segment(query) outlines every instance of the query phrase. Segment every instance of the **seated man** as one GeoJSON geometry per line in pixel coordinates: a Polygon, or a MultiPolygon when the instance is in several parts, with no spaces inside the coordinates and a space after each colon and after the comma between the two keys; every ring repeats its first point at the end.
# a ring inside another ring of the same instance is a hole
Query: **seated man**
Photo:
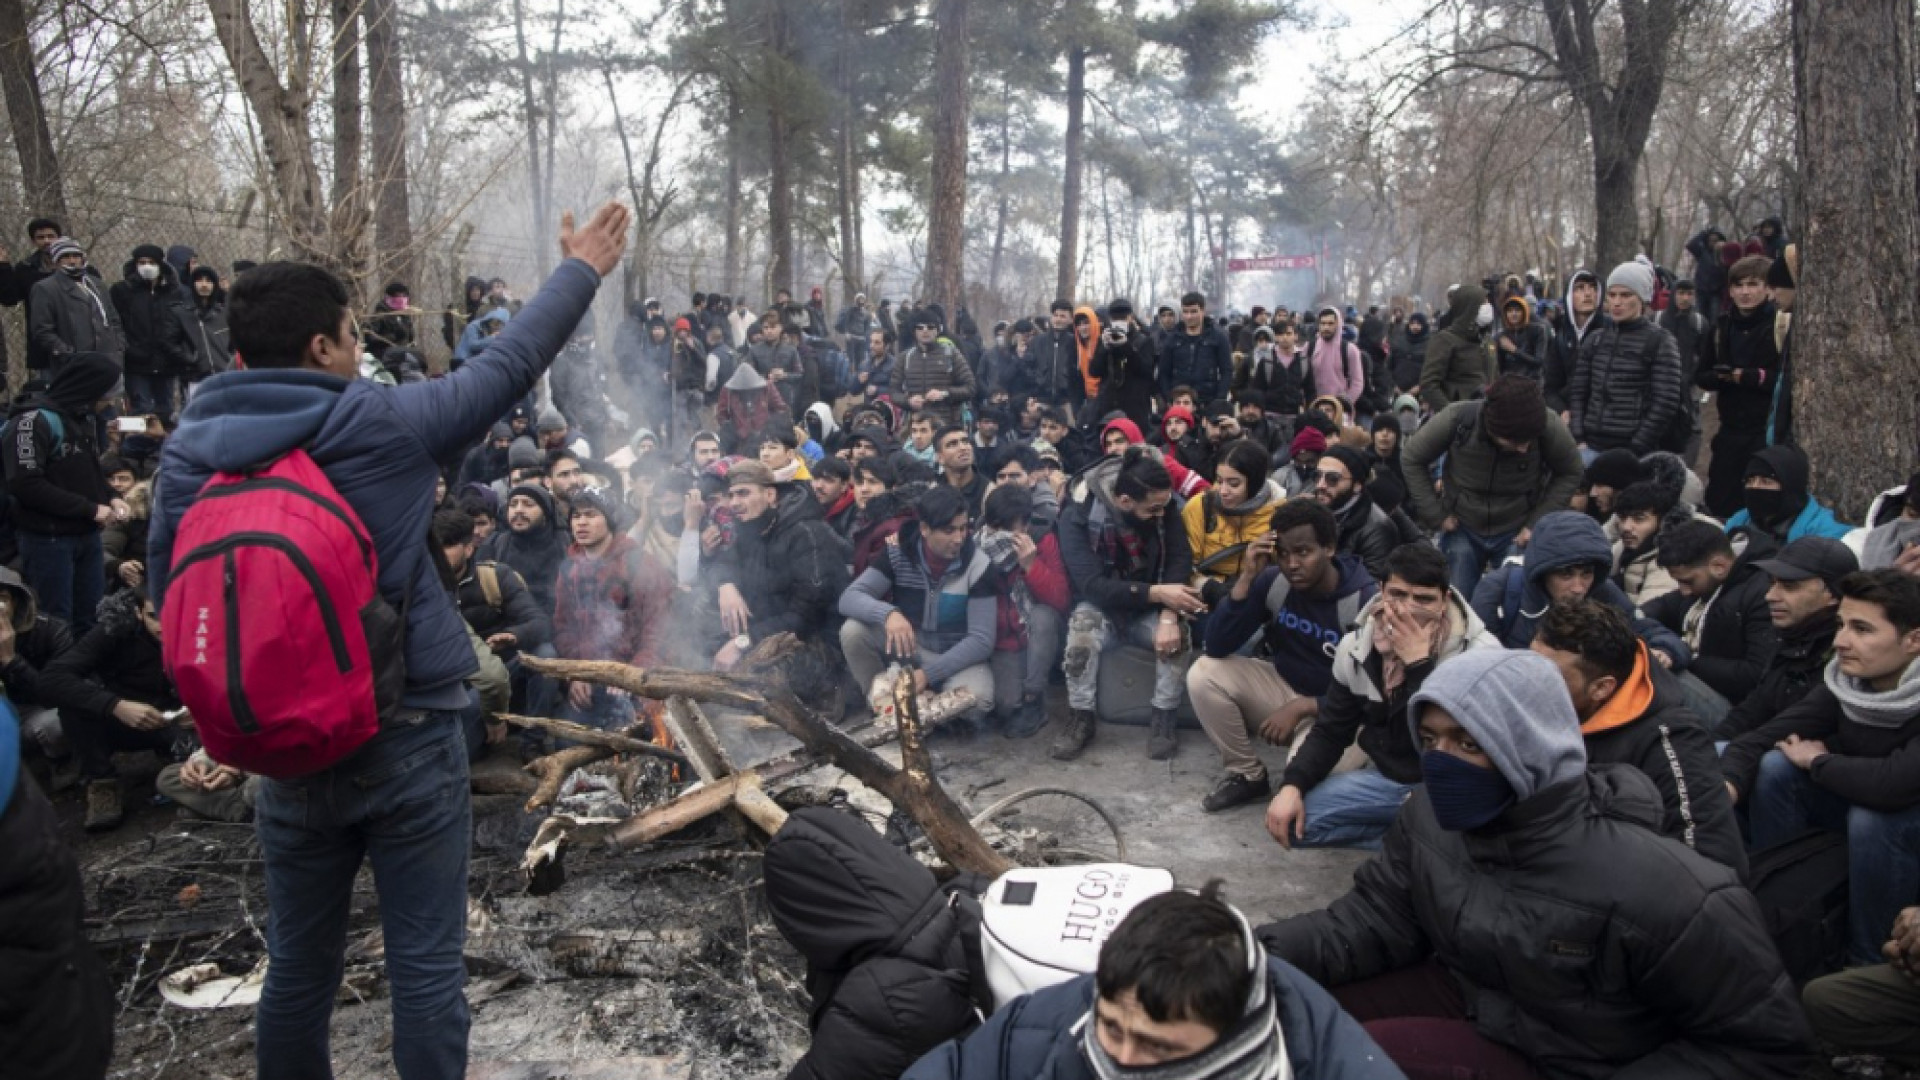
{"type": "Polygon", "coordinates": [[[1746,877],[1747,863],[1743,840],[1719,776],[1719,759],[1710,736],[1691,712],[1672,677],[1649,660],[1645,649],[1619,611],[1591,599],[1552,607],[1542,620],[1530,649],[1554,662],[1566,683],[1591,764],[1617,763],[1637,768],[1653,782],[1665,809],[1658,831],[1746,877]]]}
{"type": "Polygon", "coordinates": [[[32,591],[15,570],[0,565],[0,686],[4,687],[6,697],[18,713],[23,740],[38,747],[53,764],[53,788],[60,791],[79,780],[78,764],[64,735],[57,708],[45,698],[40,688],[41,673],[73,644],[72,632],[65,622],[39,611],[32,591]]]}
{"type": "Polygon", "coordinates": [[[1709,521],[1692,521],[1668,529],[1659,541],[1658,561],[1676,584],[1676,590],[1643,606],[1644,614],[1684,637],[1694,657],[1677,682],[1686,704],[1710,733],[1718,728],[1733,703],[1752,689],[1766,671],[1780,642],[1771,618],[1767,596],[1771,579],[1754,564],[1774,547],[1743,537],[1733,538],[1709,521]]]}
{"type": "MultiPolygon", "coordinates": [[[[624,531],[624,509],[609,492],[597,487],[583,487],[573,493],[571,518],[573,539],[556,586],[556,609],[553,622],[555,651],[563,659],[610,660],[645,668],[658,663],[671,628],[669,624],[675,587],[670,572],[646,555],[624,531]]],[[[623,692],[582,682],[570,682],[565,689],[565,718],[607,730],[622,728],[633,719],[633,703],[623,692]]]]}
{"type": "Polygon", "coordinates": [[[1226,773],[1201,804],[1210,813],[1266,798],[1272,793],[1267,769],[1252,747],[1253,734],[1280,745],[1292,739],[1312,707],[1307,700],[1326,694],[1331,683],[1334,648],[1379,590],[1358,557],[1337,554],[1337,524],[1331,512],[1313,500],[1284,502],[1273,514],[1271,531],[1248,545],[1232,589],[1204,624],[1204,657],[1195,662],[1186,679],[1196,712],[1209,738],[1219,750],[1226,773]],[[1256,633],[1263,633],[1269,659],[1238,655],[1256,633]]]}
{"type": "Polygon", "coordinates": [[[907,1071],[903,1080],[1103,1080],[1131,1076],[1188,1080],[1289,1077],[1303,1080],[1396,1080],[1401,1076],[1364,1031],[1317,985],[1258,945],[1240,913],[1218,898],[1214,884],[1198,893],[1177,890],[1150,897],[1133,909],[1102,946],[1097,971],[1013,1000],[970,1036],[938,1047],[907,1071]]]}
{"type": "Polygon", "coordinates": [[[715,563],[721,621],[731,639],[719,649],[712,662],[718,670],[730,671],[755,643],[782,632],[793,632],[810,650],[821,675],[837,679],[840,668],[835,638],[839,624],[837,605],[849,582],[847,545],[825,523],[822,509],[807,483],[778,484],[769,468],[757,461],[735,463],[726,475],[728,505],[733,519],[733,543],[719,554],[715,563]]]}
{"type": "Polygon", "coordinates": [[[1674,592],[1677,586],[1658,556],[1666,532],[1691,519],[1691,514],[1679,507],[1677,492],[1653,480],[1641,480],[1631,484],[1619,492],[1614,501],[1615,516],[1605,529],[1618,537],[1613,546],[1614,566],[1611,577],[1631,602],[1641,606],[1674,592]]]}
{"type": "Polygon", "coordinates": [[[180,700],[162,661],[159,617],[144,591],[128,590],[109,598],[100,608],[100,621],[71,648],[52,661],[41,674],[38,688],[42,699],[58,708],[65,736],[79,758],[82,777],[87,782],[87,811],[83,827],[88,831],[105,831],[118,827],[124,819],[123,790],[111,757],[115,752],[148,750],[168,762],[185,756],[194,746],[192,731],[179,724],[180,700]]]}
{"type": "Polygon", "coordinates": [[[1438,667],[1411,702],[1425,780],[1404,805],[1379,854],[1355,873],[1353,889],[1327,908],[1259,928],[1267,948],[1328,988],[1395,1062],[1414,1076],[1797,1078],[1811,1048],[1806,1022],[1755,901],[1732,871],[1658,834],[1659,797],[1638,770],[1608,765],[1591,770],[1563,680],[1551,662],[1527,651],[1473,650],[1438,667]]]}
{"type": "Polygon", "coordinates": [[[172,764],[162,768],[155,780],[156,790],[197,818],[232,823],[252,822],[259,780],[235,768],[217,763],[202,749],[196,749],[183,764],[172,764]]]}
{"type": "Polygon", "coordinates": [[[1000,575],[969,535],[970,518],[964,493],[955,488],[936,485],[923,492],[915,502],[915,520],[907,522],[841,596],[837,608],[846,619],[839,636],[846,660],[860,690],[865,693],[891,657],[911,663],[918,692],[960,688],[972,693],[977,704],[962,719],[968,725],[980,724],[991,713],[994,701],[994,677],[989,663],[994,649],[1000,575]]]}
{"type": "Polygon", "coordinates": [[[1486,626],[1511,650],[1529,646],[1539,622],[1551,605],[1592,597],[1619,609],[1631,619],[1636,633],[1650,646],[1654,660],[1670,670],[1684,670],[1692,656],[1681,637],[1643,615],[1609,578],[1613,555],[1600,524],[1573,510],[1545,514],[1536,524],[1522,563],[1499,566],[1482,577],[1471,604],[1486,626]]]}
{"type": "Polygon", "coordinates": [[[1814,979],[1804,988],[1803,1001],[1814,1032],[1822,1042],[1847,1055],[1873,1055],[1910,1071],[1920,1068],[1920,906],[1910,906],[1898,913],[1888,941],[1881,948],[1885,962],[1814,979]]]}
{"type": "Polygon", "coordinates": [[[568,543],[568,535],[557,518],[553,498],[542,483],[528,482],[513,487],[505,503],[504,524],[476,550],[476,557],[512,568],[521,578],[541,610],[551,616],[554,606],[554,586],[568,543]]]}
{"type": "Polygon", "coordinates": [[[1824,679],[1838,625],[1839,582],[1859,568],[1853,553],[1840,541],[1810,536],[1791,543],[1774,556],[1754,565],[1772,581],[1765,594],[1770,620],[1779,642],[1769,667],[1712,734],[1724,743],[1758,727],[1801,699],[1824,679]]]}
{"type": "Polygon", "coordinates": [[[1729,532],[1745,526],[1767,534],[1781,546],[1808,535],[1843,540],[1851,528],[1836,519],[1833,512],[1810,495],[1810,466],[1804,451],[1790,445],[1775,445],[1756,452],[1748,463],[1743,481],[1746,509],[1732,515],[1725,524],[1729,532]]]}
{"type": "Polygon", "coordinates": [[[1180,616],[1196,614],[1204,607],[1198,591],[1189,586],[1192,558],[1171,475],[1155,448],[1128,447],[1077,477],[1070,488],[1058,527],[1061,555],[1078,599],[1070,618],[1063,666],[1068,688],[1069,715],[1049,749],[1054,760],[1076,759],[1095,736],[1099,659],[1105,650],[1127,642],[1154,648],[1156,661],[1148,755],[1153,760],[1171,759],[1177,752],[1177,719],[1188,644],[1180,616]]]}
{"type": "Polygon", "coordinates": [[[1372,476],[1371,464],[1363,452],[1341,445],[1330,448],[1320,459],[1311,496],[1334,513],[1339,526],[1338,552],[1357,556],[1376,580],[1385,574],[1387,555],[1401,543],[1399,530],[1387,512],[1376,505],[1366,488],[1372,476]]]}
{"type": "Polygon", "coordinates": [[[1267,829],[1282,846],[1353,846],[1375,850],[1420,776],[1419,753],[1406,720],[1408,703],[1438,664],[1471,649],[1501,647],[1462,598],[1450,589],[1451,569],[1448,557],[1428,544],[1409,544],[1395,548],[1386,561],[1386,581],[1380,593],[1358,616],[1359,627],[1343,636],[1334,656],[1332,679],[1267,811],[1267,829]],[[1366,767],[1336,773],[1336,766],[1356,742],[1367,755],[1366,767]]]}
{"type": "Polygon", "coordinates": [[[1920,900],[1920,706],[1912,687],[1920,665],[1920,580],[1893,569],[1852,573],[1840,583],[1839,628],[1824,682],[1794,705],[1731,742],[1721,761],[1730,793],[1748,807],[1753,851],[1762,851],[1813,827],[1846,834],[1850,859],[1850,962],[1874,964],[1898,912],[1920,900]]]}

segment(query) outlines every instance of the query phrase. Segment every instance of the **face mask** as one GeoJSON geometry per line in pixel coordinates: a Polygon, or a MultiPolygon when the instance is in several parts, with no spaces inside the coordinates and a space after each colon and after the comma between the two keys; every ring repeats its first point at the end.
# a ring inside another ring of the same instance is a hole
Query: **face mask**
{"type": "Polygon", "coordinates": [[[158,266],[150,264],[144,264],[137,267],[136,271],[139,276],[146,281],[151,282],[155,281],[159,276],[159,270],[158,266]]]}
{"type": "Polygon", "coordinates": [[[1483,329],[1491,326],[1494,320],[1494,312],[1490,303],[1483,303],[1478,310],[1476,318],[1477,325],[1483,329]]]}
{"type": "Polygon", "coordinates": [[[1421,754],[1421,768],[1430,803],[1438,823],[1448,831],[1471,831],[1490,823],[1516,801],[1515,792],[1506,779],[1496,770],[1475,765],[1447,753],[1429,750],[1421,754]]]}
{"type": "Polygon", "coordinates": [[[1784,516],[1787,503],[1785,491],[1759,488],[1749,488],[1744,491],[1746,505],[1753,520],[1761,522],[1774,522],[1784,516]]]}
{"type": "Polygon", "coordinates": [[[68,267],[62,266],[61,271],[74,280],[78,281],[84,276],[86,267],[84,263],[78,266],[68,267]]]}

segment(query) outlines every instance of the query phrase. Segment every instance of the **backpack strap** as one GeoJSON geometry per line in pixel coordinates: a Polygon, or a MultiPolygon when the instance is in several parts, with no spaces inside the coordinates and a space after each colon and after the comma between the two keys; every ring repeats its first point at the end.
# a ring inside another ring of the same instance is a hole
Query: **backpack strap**
{"type": "Polygon", "coordinates": [[[1499,636],[1504,638],[1517,620],[1521,612],[1526,581],[1524,567],[1504,566],[1503,571],[1506,575],[1500,615],[1501,621],[1501,632],[1499,636]]]}
{"type": "Polygon", "coordinates": [[[1467,402],[1455,427],[1449,445],[1456,450],[1466,444],[1476,423],[1479,419],[1482,407],[1482,401],[1467,402]]]}
{"type": "Polygon", "coordinates": [[[1349,632],[1357,627],[1358,616],[1364,604],[1361,591],[1354,591],[1343,596],[1337,601],[1336,612],[1342,634],[1349,632]]]}
{"type": "Polygon", "coordinates": [[[61,445],[65,444],[64,419],[56,410],[42,408],[38,410],[42,416],[46,418],[46,423],[54,438],[56,455],[61,445]]]}
{"type": "Polygon", "coordinates": [[[496,563],[484,562],[476,565],[476,575],[488,607],[497,612],[501,610],[503,605],[503,597],[496,563]]]}

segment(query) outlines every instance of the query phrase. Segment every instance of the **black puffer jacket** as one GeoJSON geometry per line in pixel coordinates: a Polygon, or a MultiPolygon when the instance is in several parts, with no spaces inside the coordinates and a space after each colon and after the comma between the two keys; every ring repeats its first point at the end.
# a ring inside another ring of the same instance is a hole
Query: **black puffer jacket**
{"type": "Polygon", "coordinates": [[[827,641],[839,629],[838,599],[849,583],[850,546],[824,522],[824,511],[806,483],[780,484],[780,499],[773,509],[757,520],[736,525],[736,542],[719,564],[718,583],[736,585],[752,611],[749,633],[755,642],[781,632],[792,632],[805,641],[827,641]]]}
{"type": "Polygon", "coordinates": [[[10,1080],[94,1080],[104,1076],[113,1052],[114,1002],[107,971],[84,933],[85,898],[75,856],[59,838],[60,826],[53,809],[31,780],[22,775],[0,817],[0,849],[8,853],[0,862],[0,1059],[10,1080]]]}
{"type": "Polygon", "coordinates": [[[178,375],[191,368],[191,352],[178,309],[183,306],[173,271],[163,260],[159,265],[159,276],[150,283],[136,273],[134,261],[130,260],[123,266],[123,280],[111,287],[110,294],[122,325],[125,344],[125,369],[129,374],[152,375],[178,375]]]}
{"type": "Polygon", "coordinates": [[[1674,338],[1645,317],[1603,326],[1584,339],[1569,382],[1570,429],[1576,441],[1597,451],[1625,447],[1641,457],[1659,448],[1683,402],[1682,367],[1674,338]]]}
{"type": "Polygon", "coordinates": [[[1748,693],[1737,701],[1715,734],[1720,739],[1734,739],[1760,726],[1803,698],[1816,686],[1821,684],[1825,667],[1831,655],[1838,624],[1837,609],[1830,609],[1778,634],[1779,644],[1771,664],[1748,693]]]}
{"type": "Polygon", "coordinates": [[[1151,336],[1139,327],[1128,322],[1126,341],[1111,347],[1106,340],[1107,326],[1103,325],[1101,336],[1088,366],[1089,375],[1102,381],[1092,418],[1100,418],[1115,410],[1121,411],[1143,431],[1152,430],[1152,403],[1157,387],[1157,356],[1151,336]]]}
{"type": "Polygon", "coordinates": [[[1326,909],[1259,928],[1268,949],[1330,988],[1435,960],[1454,978],[1478,1032],[1517,1051],[1551,1080],[1796,1077],[1810,1047],[1807,1024],[1753,899],[1732,872],[1654,833],[1661,815],[1655,792],[1638,770],[1606,765],[1540,790],[1486,829],[1462,834],[1440,828],[1423,785],[1405,803],[1378,856],[1357,870],[1353,890],[1326,909]]]}
{"type": "Polygon", "coordinates": [[[810,1049],[788,1074],[789,1080],[897,1080],[918,1058],[945,1041],[965,1035],[977,1025],[968,957],[978,950],[979,909],[970,897],[942,890],[929,871],[853,815],[811,807],[794,812],[768,846],[764,859],[765,895],[776,927],[808,961],[807,987],[813,1002],[810,1049]]]}

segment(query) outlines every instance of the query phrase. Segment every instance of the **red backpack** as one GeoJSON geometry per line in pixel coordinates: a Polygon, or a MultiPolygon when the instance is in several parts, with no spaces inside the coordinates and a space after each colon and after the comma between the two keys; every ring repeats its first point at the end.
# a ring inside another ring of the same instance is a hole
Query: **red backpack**
{"type": "Polygon", "coordinates": [[[164,607],[162,636],[165,664],[210,756],[221,763],[273,778],[292,778],[326,769],[353,753],[376,733],[382,719],[397,706],[404,684],[405,611],[397,613],[379,594],[377,557],[367,529],[305,450],[295,450],[254,472],[215,474],[181,520],[164,607]]]}

